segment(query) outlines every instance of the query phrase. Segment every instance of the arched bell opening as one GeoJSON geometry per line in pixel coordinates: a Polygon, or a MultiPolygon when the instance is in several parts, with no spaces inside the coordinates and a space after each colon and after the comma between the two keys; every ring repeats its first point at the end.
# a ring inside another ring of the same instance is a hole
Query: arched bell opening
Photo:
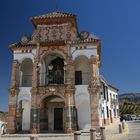
{"type": "Polygon", "coordinates": [[[42,85],[55,84],[64,84],[65,82],[65,64],[64,59],[61,55],[56,53],[51,53],[53,54],[49,54],[45,56],[42,64],[41,75],[43,82],[41,83],[45,83],[42,85]]]}

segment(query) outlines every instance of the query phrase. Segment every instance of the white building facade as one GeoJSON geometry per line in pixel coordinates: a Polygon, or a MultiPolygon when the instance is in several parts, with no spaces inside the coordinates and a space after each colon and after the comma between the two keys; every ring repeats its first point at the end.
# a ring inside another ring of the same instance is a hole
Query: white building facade
{"type": "Polygon", "coordinates": [[[103,90],[102,96],[101,99],[101,113],[102,111],[101,115],[102,123],[103,127],[105,124],[105,126],[110,124],[113,123],[118,123],[119,121],[119,110],[118,95],[118,89],[110,84],[101,76],[101,82],[103,90]]]}
{"type": "Polygon", "coordinates": [[[65,132],[70,133],[78,129],[89,129],[92,127],[98,128],[103,125],[104,125],[103,120],[108,119],[106,110],[106,106],[112,118],[116,117],[116,121],[118,116],[117,112],[112,105],[112,100],[117,99],[117,90],[108,85],[108,96],[110,97],[108,101],[102,100],[103,92],[103,88],[102,83],[107,84],[102,82],[99,72],[101,65],[101,41],[93,35],[86,32],[78,32],[77,20],[75,15],[67,13],[55,12],[48,14],[32,18],[32,22],[35,27],[35,29],[31,37],[25,36],[22,37],[19,43],[14,44],[10,46],[13,53],[13,58],[12,77],[9,98],[9,106],[8,129],[9,133],[13,133],[21,131],[27,131],[32,133],[43,132],[65,132]]]}

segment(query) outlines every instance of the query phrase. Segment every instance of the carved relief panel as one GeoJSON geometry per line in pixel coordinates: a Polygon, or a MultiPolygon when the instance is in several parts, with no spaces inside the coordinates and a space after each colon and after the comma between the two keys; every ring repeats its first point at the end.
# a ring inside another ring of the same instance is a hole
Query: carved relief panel
{"type": "Polygon", "coordinates": [[[75,30],[73,28],[71,23],[64,23],[66,24],[52,25],[38,25],[37,29],[34,32],[32,36],[32,42],[36,43],[36,42],[40,41],[44,42],[45,41],[62,40],[75,40],[77,35],[76,34],[75,30]]]}

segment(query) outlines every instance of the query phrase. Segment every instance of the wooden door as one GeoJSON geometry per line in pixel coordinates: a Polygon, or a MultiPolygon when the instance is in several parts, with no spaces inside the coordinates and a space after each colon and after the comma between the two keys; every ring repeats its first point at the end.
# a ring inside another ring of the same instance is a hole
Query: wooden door
{"type": "Polygon", "coordinates": [[[54,130],[63,130],[63,108],[54,108],[54,130]]]}

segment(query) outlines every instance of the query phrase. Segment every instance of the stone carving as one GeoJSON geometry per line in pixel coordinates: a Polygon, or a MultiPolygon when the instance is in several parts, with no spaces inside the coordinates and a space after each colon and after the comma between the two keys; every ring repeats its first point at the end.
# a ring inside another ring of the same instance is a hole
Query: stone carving
{"type": "Polygon", "coordinates": [[[43,41],[58,40],[75,40],[76,36],[75,30],[73,28],[71,23],[64,23],[66,24],[52,25],[38,25],[38,26],[35,32],[33,33],[32,38],[32,42],[36,42],[40,41],[45,42],[43,41]]]}
{"type": "Polygon", "coordinates": [[[41,38],[40,31],[42,29],[38,28],[33,32],[32,37],[31,43],[32,41],[32,43],[36,43],[40,41],[41,38]]]}
{"type": "Polygon", "coordinates": [[[100,85],[100,82],[99,77],[100,79],[99,75],[99,71],[98,58],[97,56],[91,56],[90,61],[89,59],[90,65],[90,87],[95,88],[95,90],[99,90],[98,89],[100,85]]]}
{"type": "Polygon", "coordinates": [[[13,88],[10,89],[10,94],[12,97],[16,95],[16,90],[13,88]]]}

